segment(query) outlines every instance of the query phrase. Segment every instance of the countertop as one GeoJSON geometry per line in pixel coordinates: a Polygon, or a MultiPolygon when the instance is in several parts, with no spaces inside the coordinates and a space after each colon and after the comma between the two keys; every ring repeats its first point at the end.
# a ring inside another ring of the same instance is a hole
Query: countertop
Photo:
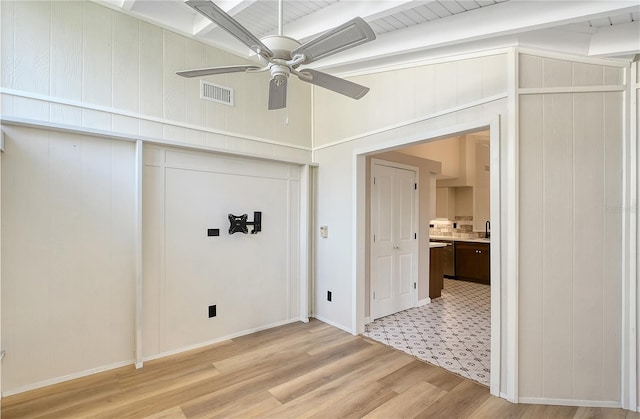
{"type": "Polygon", "coordinates": [[[446,243],[440,242],[430,242],[430,248],[434,248],[445,247],[449,244],[446,243]]]}
{"type": "Polygon", "coordinates": [[[486,243],[490,243],[490,239],[482,238],[466,238],[447,236],[430,236],[430,241],[431,239],[436,240],[443,240],[458,241],[465,242],[486,243]]]}

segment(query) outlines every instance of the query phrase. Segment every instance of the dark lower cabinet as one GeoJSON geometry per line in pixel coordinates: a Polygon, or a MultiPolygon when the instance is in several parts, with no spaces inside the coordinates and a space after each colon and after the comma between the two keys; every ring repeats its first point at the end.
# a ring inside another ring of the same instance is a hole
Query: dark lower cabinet
{"type": "Polygon", "coordinates": [[[434,248],[430,248],[430,258],[429,293],[429,297],[432,299],[440,297],[443,286],[443,257],[444,249],[441,247],[436,247],[434,248]]]}
{"type": "Polygon", "coordinates": [[[490,245],[487,243],[478,243],[457,241],[455,244],[455,266],[456,278],[486,284],[490,284],[490,245]]]}

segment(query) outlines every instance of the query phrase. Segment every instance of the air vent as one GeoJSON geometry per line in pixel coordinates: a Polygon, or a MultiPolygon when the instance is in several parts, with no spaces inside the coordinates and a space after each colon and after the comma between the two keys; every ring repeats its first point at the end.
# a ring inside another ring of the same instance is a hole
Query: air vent
{"type": "Polygon", "coordinates": [[[219,103],[225,104],[230,106],[234,106],[234,90],[231,88],[219,85],[205,81],[201,80],[201,93],[200,97],[204,99],[219,103]]]}

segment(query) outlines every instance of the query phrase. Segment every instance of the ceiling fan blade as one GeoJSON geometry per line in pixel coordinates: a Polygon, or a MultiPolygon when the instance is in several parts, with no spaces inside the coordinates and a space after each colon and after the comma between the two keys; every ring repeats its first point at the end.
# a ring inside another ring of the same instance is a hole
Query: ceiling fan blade
{"type": "Polygon", "coordinates": [[[268,60],[273,57],[273,53],[269,48],[237,21],[228,14],[222,9],[209,0],[187,0],[185,3],[201,14],[208,18],[223,28],[228,32],[255,52],[268,60]]]}
{"type": "Polygon", "coordinates": [[[248,65],[239,65],[237,66],[224,66],[191,70],[188,70],[176,72],[176,74],[185,77],[198,77],[210,75],[221,74],[233,73],[238,72],[244,72],[250,70],[258,70],[262,68],[260,67],[248,65]]]}
{"type": "Polygon", "coordinates": [[[328,31],[314,39],[302,45],[291,52],[291,56],[304,55],[305,59],[304,64],[307,64],[324,57],[331,55],[376,39],[375,34],[369,25],[360,17],[357,17],[339,26],[328,31]]]}
{"type": "Polygon", "coordinates": [[[281,109],[286,107],[287,91],[287,78],[285,77],[279,78],[274,76],[269,83],[269,90],[268,109],[271,110],[281,109]]]}
{"type": "Polygon", "coordinates": [[[304,69],[296,73],[301,80],[336,92],[355,99],[361,99],[370,90],[369,88],[350,81],[311,69],[304,69]]]}

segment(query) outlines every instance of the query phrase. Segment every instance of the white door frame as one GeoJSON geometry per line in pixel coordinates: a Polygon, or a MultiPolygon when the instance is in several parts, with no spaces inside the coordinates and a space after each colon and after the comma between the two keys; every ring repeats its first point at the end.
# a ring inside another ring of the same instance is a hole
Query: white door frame
{"type": "MultiPolygon", "coordinates": [[[[517,195],[509,196],[508,202],[501,206],[501,178],[503,169],[500,160],[501,148],[500,143],[501,133],[500,114],[496,117],[465,124],[461,124],[427,132],[394,137],[386,142],[354,148],[352,154],[354,175],[353,194],[353,223],[356,229],[352,245],[356,261],[354,267],[352,327],[356,334],[364,332],[365,318],[365,257],[367,225],[365,220],[368,203],[366,199],[366,156],[415,144],[438,140],[455,135],[461,135],[489,128],[490,134],[490,200],[492,225],[491,256],[491,367],[490,390],[492,395],[509,399],[514,398],[512,394],[501,393],[502,360],[504,356],[510,367],[506,369],[506,385],[509,389],[517,380],[517,301],[510,301],[511,293],[507,297],[507,305],[503,308],[501,302],[502,290],[509,287],[516,280],[517,264],[511,264],[509,271],[511,278],[508,284],[503,283],[502,266],[502,225],[501,208],[509,213],[510,206],[517,202],[517,195]],[[502,337],[502,317],[509,319],[506,330],[509,333],[502,337]],[[504,339],[507,351],[503,355],[501,343],[504,339]],[[516,325],[515,331],[508,325],[516,325]]],[[[514,219],[509,221],[509,228],[507,237],[512,243],[510,251],[517,253],[517,223],[514,219]]],[[[516,164],[507,164],[507,178],[513,181],[517,178],[516,164]]]]}
{"type": "MultiPolygon", "coordinates": [[[[412,275],[412,281],[415,285],[411,292],[413,293],[413,307],[417,307],[419,290],[418,271],[418,262],[419,254],[417,241],[420,236],[418,230],[419,208],[418,194],[414,193],[412,199],[413,213],[412,226],[415,233],[418,234],[412,254],[413,258],[412,275]]],[[[371,184],[374,176],[373,167],[375,164],[414,172],[414,182],[419,185],[419,168],[417,167],[379,159],[371,159],[371,168],[370,177],[367,181],[371,184]]],[[[369,256],[370,272],[373,272],[373,261],[372,257],[373,249],[373,242],[371,242],[369,248],[369,256]]],[[[369,305],[371,313],[374,302],[372,284],[370,281],[369,305]]],[[[373,188],[367,204],[371,211],[373,199],[373,188]]],[[[374,316],[370,313],[371,320],[374,320],[374,316]]],[[[372,221],[368,227],[371,228],[372,221]]]]}

